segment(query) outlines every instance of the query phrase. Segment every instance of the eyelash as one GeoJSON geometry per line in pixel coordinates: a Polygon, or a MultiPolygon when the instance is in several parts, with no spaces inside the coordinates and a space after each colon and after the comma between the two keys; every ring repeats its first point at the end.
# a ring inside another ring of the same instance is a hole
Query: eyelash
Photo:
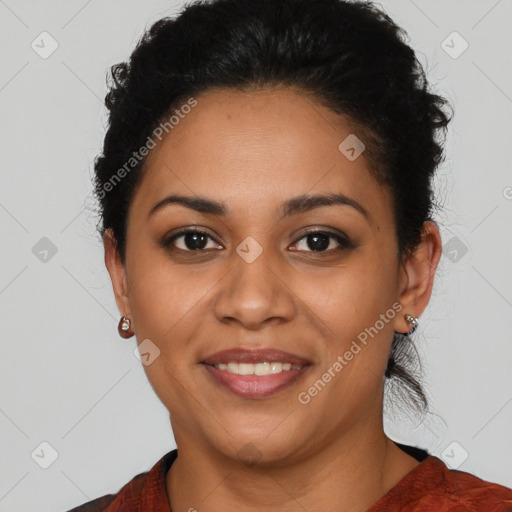
{"type": "MultiPolygon", "coordinates": [[[[320,230],[309,230],[292,244],[295,245],[302,240],[312,235],[323,235],[338,242],[339,246],[338,248],[320,251],[296,251],[299,252],[308,252],[314,254],[328,254],[346,249],[350,249],[355,247],[347,237],[333,232],[320,230]]],[[[161,245],[165,248],[191,253],[200,253],[209,249],[183,249],[175,247],[171,247],[178,238],[190,233],[195,233],[207,236],[210,240],[216,241],[206,232],[201,230],[189,228],[173,235],[169,238],[163,240],[161,245]]]]}

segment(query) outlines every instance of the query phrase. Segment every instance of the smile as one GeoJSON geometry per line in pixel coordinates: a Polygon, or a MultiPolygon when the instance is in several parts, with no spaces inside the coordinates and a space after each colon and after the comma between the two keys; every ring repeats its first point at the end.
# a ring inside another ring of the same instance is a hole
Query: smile
{"type": "Polygon", "coordinates": [[[206,357],[201,363],[207,373],[210,382],[219,389],[223,389],[240,397],[252,399],[259,399],[271,396],[295,384],[308,370],[311,366],[311,362],[303,357],[270,347],[249,350],[241,347],[233,347],[233,348],[213,353],[206,357]]]}

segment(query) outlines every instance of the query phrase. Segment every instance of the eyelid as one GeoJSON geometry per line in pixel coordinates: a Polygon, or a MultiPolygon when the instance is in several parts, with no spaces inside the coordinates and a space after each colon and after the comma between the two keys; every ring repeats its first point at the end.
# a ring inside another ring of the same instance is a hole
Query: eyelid
{"type": "Polygon", "coordinates": [[[333,228],[324,227],[320,226],[316,226],[318,227],[308,228],[303,232],[298,240],[299,240],[305,236],[311,234],[323,234],[330,235],[334,237],[336,236],[344,239],[349,242],[349,238],[343,231],[337,230],[333,230],[333,228]]]}
{"type": "Polygon", "coordinates": [[[207,228],[197,227],[192,226],[190,227],[184,228],[179,231],[172,234],[164,236],[160,244],[165,248],[171,247],[172,245],[174,249],[192,253],[194,252],[199,253],[207,249],[195,250],[187,250],[178,248],[174,246],[174,241],[179,238],[191,232],[205,235],[212,241],[219,245],[221,245],[212,234],[205,229],[207,228]]]}
{"type": "Polygon", "coordinates": [[[340,246],[337,248],[324,251],[304,251],[314,254],[323,254],[330,253],[339,249],[346,249],[355,248],[355,245],[346,234],[340,231],[333,231],[329,228],[323,228],[316,227],[307,230],[300,235],[292,245],[296,244],[309,235],[319,234],[320,235],[324,235],[335,240],[340,246]]]}

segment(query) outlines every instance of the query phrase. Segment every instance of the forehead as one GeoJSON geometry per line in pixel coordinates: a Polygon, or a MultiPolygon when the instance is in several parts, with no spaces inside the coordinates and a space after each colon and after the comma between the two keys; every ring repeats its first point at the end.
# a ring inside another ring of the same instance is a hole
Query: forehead
{"type": "Polygon", "coordinates": [[[370,210],[389,209],[387,193],[370,174],[364,152],[353,161],[338,147],[349,137],[356,136],[364,142],[364,135],[354,131],[348,120],[316,102],[310,97],[288,88],[245,92],[226,90],[209,91],[196,97],[197,105],[181,116],[179,120],[148,155],[144,179],[134,199],[134,207],[149,211],[156,202],[167,194],[174,192],[213,197],[232,207],[234,213],[282,202],[289,197],[306,193],[342,193],[357,200],[370,210]]]}

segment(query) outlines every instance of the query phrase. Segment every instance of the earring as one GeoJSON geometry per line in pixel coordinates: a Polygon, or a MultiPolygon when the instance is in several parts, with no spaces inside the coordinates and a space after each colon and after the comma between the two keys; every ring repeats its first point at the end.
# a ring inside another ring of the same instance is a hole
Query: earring
{"type": "Polygon", "coordinates": [[[406,335],[409,335],[413,333],[417,329],[418,325],[418,319],[412,316],[413,315],[406,314],[405,317],[406,321],[413,326],[411,330],[406,333],[406,335]]]}
{"type": "Polygon", "coordinates": [[[125,316],[122,316],[118,325],[118,329],[119,335],[123,338],[127,339],[133,336],[135,334],[134,333],[131,329],[131,319],[125,316]]]}

